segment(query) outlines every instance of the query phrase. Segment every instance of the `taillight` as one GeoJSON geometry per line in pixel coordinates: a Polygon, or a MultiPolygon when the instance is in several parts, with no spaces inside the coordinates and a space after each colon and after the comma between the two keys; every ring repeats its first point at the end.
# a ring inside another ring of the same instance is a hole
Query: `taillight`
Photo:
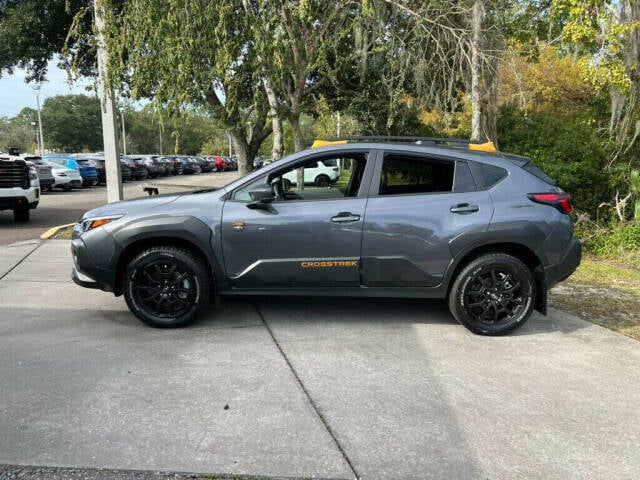
{"type": "Polygon", "coordinates": [[[568,214],[572,212],[573,210],[571,203],[569,194],[563,192],[561,193],[532,193],[528,194],[528,197],[531,201],[542,204],[549,205],[557,209],[563,213],[568,214]]]}

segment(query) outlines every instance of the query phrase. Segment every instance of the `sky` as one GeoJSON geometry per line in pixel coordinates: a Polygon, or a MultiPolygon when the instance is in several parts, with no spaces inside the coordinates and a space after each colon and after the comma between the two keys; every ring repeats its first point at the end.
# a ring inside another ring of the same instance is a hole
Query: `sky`
{"type": "MultiPolygon", "coordinates": [[[[4,74],[0,79],[0,117],[6,117],[11,118],[17,115],[23,107],[27,107],[36,108],[36,96],[31,84],[25,83],[25,72],[21,70],[16,69],[13,75],[4,74]]],[[[85,87],[92,85],[92,81],[87,79],[83,79],[69,86],[66,72],[60,69],[56,66],[57,62],[55,59],[49,62],[48,68],[47,81],[41,84],[40,97],[40,102],[41,108],[45,99],[52,96],[71,94],[92,94],[92,92],[87,92],[85,87]]]]}

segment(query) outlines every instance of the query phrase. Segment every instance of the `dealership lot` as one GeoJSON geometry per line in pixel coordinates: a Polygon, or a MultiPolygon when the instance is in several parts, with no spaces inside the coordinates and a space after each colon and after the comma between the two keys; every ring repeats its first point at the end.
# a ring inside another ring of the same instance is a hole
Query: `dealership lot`
{"type": "MultiPolygon", "coordinates": [[[[13,219],[12,211],[0,211],[0,246],[31,239],[37,238],[45,231],[52,227],[76,222],[82,213],[107,203],[106,186],[97,186],[88,188],[76,189],[70,192],[65,192],[57,190],[42,193],[38,207],[31,211],[31,220],[26,223],[16,223],[13,219]]],[[[124,199],[128,200],[148,195],[141,189],[145,185],[157,186],[160,193],[184,191],[192,187],[202,188],[213,187],[220,187],[238,178],[238,171],[214,172],[192,175],[184,175],[138,181],[127,181],[123,186],[124,199]]]]}
{"type": "Polygon", "coordinates": [[[63,466],[326,478],[637,478],[640,460],[636,452],[640,436],[640,345],[635,341],[554,310],[546,318],[536,314],[518,333],[498,338],[477,337],[452,321],[443,302],[314,298],[227,298],[194,326],[177,330],[152,330],[135,319],[121,299],[102,292],[84,290],[69,281],[69,242],[58,240],[3,247],[0,260],[0,464],[63,466]]]}

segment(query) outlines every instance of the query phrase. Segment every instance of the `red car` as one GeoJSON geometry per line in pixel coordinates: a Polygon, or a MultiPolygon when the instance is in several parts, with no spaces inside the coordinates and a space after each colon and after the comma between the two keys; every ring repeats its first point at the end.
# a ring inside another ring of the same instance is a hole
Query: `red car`
{"type": "Polygon", "coordinates": [[[226,168],[226,164],[223,158],[223,157],[216,155],[209,155],[207,157],[213,160],[215,164],[215,167],[216,171],[224,171],[226,168]]]}

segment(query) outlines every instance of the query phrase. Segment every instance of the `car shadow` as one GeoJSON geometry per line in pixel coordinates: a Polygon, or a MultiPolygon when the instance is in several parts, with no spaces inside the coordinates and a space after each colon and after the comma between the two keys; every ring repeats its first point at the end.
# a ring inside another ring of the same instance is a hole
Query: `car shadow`
{"type": "MultiPolygon", "coordinates": [[[[329,321],[361,323],[392,323],[400,325],[435,324],[455,326],[459,325],[461,329],[466,330],[464,326],[459,324],[450,313],[446,301],[433,299],[365,298],[342,297],[292,296],[248,296],[236,297],[228,296],[221,299],[222,308],[250,302],[257,306],[258,311],[263,307],[279,310],[281,319],[291,323],[303,324],[317,318],[323,318],[329,321]]],[[[523,326],[507,335],[516,336],[538,335],[556,332],[569,333],[589,327],[590,324],[558,310],[551,309],[546,317],[536,311],[523,326]]],[[[217,311],[211,308],[195,325],[203,326],[211,322],[216,322],[217,311]]]]}

